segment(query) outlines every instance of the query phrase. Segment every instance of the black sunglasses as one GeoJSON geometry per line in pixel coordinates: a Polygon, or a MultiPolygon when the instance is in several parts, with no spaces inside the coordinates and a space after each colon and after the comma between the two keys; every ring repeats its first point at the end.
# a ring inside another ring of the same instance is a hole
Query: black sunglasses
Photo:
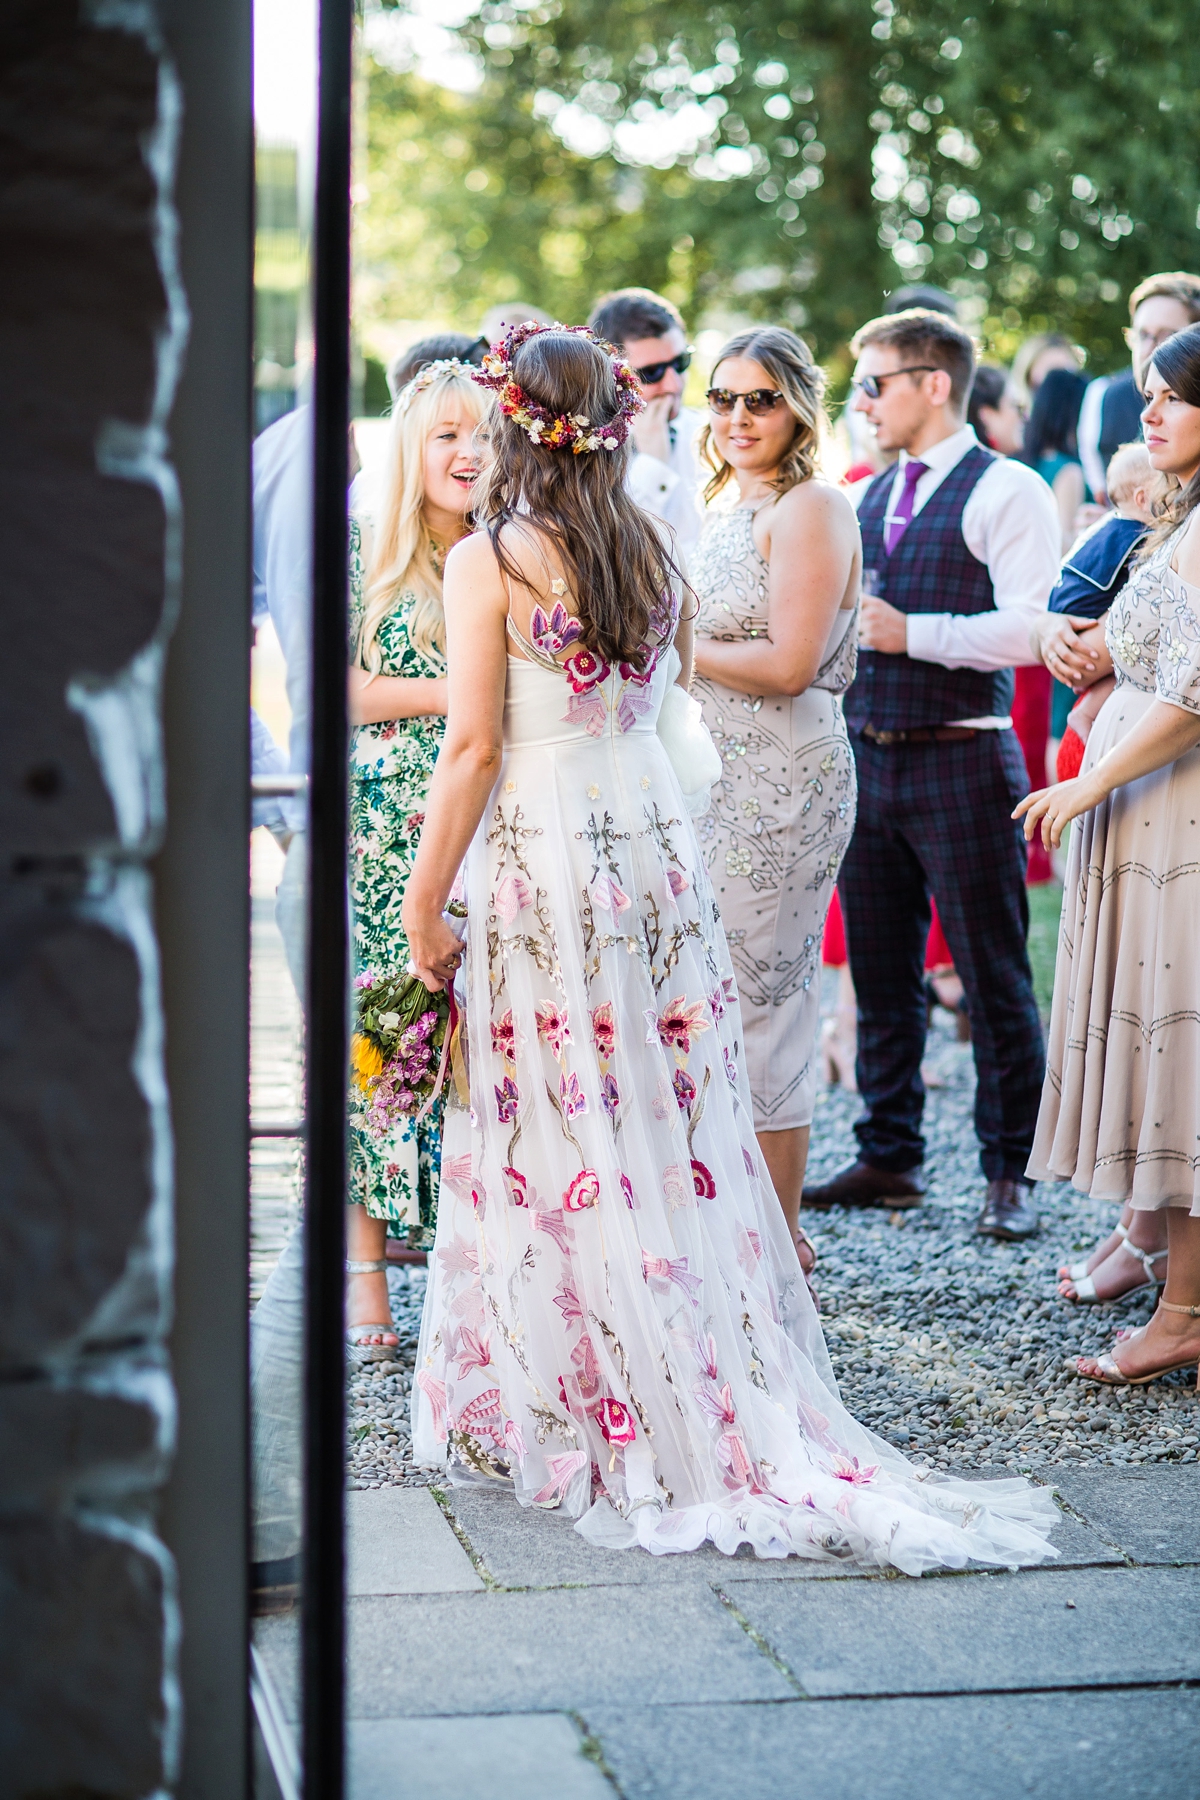
{"type": "Polygon", "coordinates": [[[852,383],[853,387],[860,390],[870,399],[874,400],[880,397],[882,383],[898,375],[921,372],[937,372],[933,365],[911,365],[877,375],[867,375],[852,383]]]}
{"type": "Polygon", "coordinates": [[[662,380],[669,369],[681,374],[685,373],[691,364],[693,351],[689,348],[670,360],[640,367],[632,371],[643,385],[653,385],[662,380]]]}
{"type": "Polygon", "coordinates": [[[765,388],[738,393],[722,388],[711,388],[706,395],[708,405],[714,413],[723,416],[732,414],[738,401],[744,401],[747,411],[754,416],[764,416],[772,412],[783,398],[782,392],[765,388]]]}

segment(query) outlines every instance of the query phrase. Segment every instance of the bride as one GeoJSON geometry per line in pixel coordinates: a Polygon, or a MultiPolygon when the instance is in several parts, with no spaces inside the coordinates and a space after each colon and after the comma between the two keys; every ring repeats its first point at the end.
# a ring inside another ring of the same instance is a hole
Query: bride
{"type": "Polygon", "coordinates": [[[629,422],[641,403],[632,372],[585,330],[521,325],[486,359],[479,379],[499,394],[477,532],[450,551],[445,570],[449,719],[402,915],[415,966],[432,989],[453,981],[468,1040],[470,1106],[449,1113],[443,1145],[442,1193],[414,1386],[414,1455],[461,1481],[510,1481],[520,1504],[561,1509],[594,1545],[688,1552],[710,1539],[729,1555],[747,1541],[759,1555],[846,1559],[904,1570],[1042,1561],[1056,1512],[1048,1494],[1016,1481],[967,1484],[921,1474],[845,1412],[793,1243],[757,1148],[730,955],[677,777],[655,728],[668,683],[689,681],[692,640],[675,565],[622,488],[629,422]],[[457,881],[468,914],[465,948],[442,915],[457,881]]]}

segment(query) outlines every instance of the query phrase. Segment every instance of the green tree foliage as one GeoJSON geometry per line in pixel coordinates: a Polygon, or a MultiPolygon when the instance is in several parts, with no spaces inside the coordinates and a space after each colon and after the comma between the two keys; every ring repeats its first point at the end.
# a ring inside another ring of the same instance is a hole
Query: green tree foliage
{"type": "Polygon", "coordinates": [[[745,9],[693,0],[486,0],[457,33],[483,77],[478,91],[462,95],[376,65],[370,71],[367,201],[358,209],[359,298],[362,316],[452,317],[471,322],[493,301],[520,297],[577,320],[603,288],[635,281],[668,292],[692,319],[733,314],[782,319],[803,330],[820,356],[845,370],[845,339],[892,288],[912,279],[936,280],[957,292],[992,350],[1007,355],[1025,332],[1055,324],[1089,347],[1099,368],[1120,363],[1125,292],[1150,270],[1198,265],[1200,185],[1191,152],[1200,93],[1200,32],[1183,0],[1149,8],[1129,0],[994,0],[971,13],[934,0],[760,0],[745,9]]]}

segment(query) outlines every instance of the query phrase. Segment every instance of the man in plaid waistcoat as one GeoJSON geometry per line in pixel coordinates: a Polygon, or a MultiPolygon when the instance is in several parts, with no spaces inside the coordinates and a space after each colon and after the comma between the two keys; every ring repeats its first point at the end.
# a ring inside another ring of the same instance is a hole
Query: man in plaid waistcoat
{"type": "Polygon", "coordinates": [[[804,1190],[805,1205],[917,1205],[924,1191],[921,1065],[927,1022],[923,959],[933,893],[965,995],[977,1070],[975,1120],[988,1194],[976,1230],[1005,1240],[1027,1237],[1038,1227],[1026,1172],[1042,1084],[1044,1052],[1027,951],[1026,847],[1010,813],[1029,785],[1010,716],[1013,665],[1032,663],[1028,631],[1057,578],[1061,536],[1051,490],[1030,468],[984,449],[963,419],[974,370],[972,340],[943,315],[917,309],[873,321],[856,335],[856,409],[866,414],[882,449],[900,452],[898,463],[867,484],[858,507],[865,556],[859,673],[845,700],[859,784],[857,824],[838,884],[858,1002],[857,1080],[867,1110],[856,1126],[860,1159],[825,1184],[804,1190]]]}

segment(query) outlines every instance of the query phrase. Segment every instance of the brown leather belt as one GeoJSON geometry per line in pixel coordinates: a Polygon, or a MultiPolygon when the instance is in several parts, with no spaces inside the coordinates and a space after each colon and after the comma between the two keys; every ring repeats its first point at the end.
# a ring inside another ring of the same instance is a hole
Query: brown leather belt
{"type": "Polygon", "coordinates": [[[977,729],[963,726],[944,726],[892,731],[880,731],[868,724],[862,728],[862,735],[881,747],[887,747],[910,743],[940,743],[968,741],[978,735],[977,729]]]}

